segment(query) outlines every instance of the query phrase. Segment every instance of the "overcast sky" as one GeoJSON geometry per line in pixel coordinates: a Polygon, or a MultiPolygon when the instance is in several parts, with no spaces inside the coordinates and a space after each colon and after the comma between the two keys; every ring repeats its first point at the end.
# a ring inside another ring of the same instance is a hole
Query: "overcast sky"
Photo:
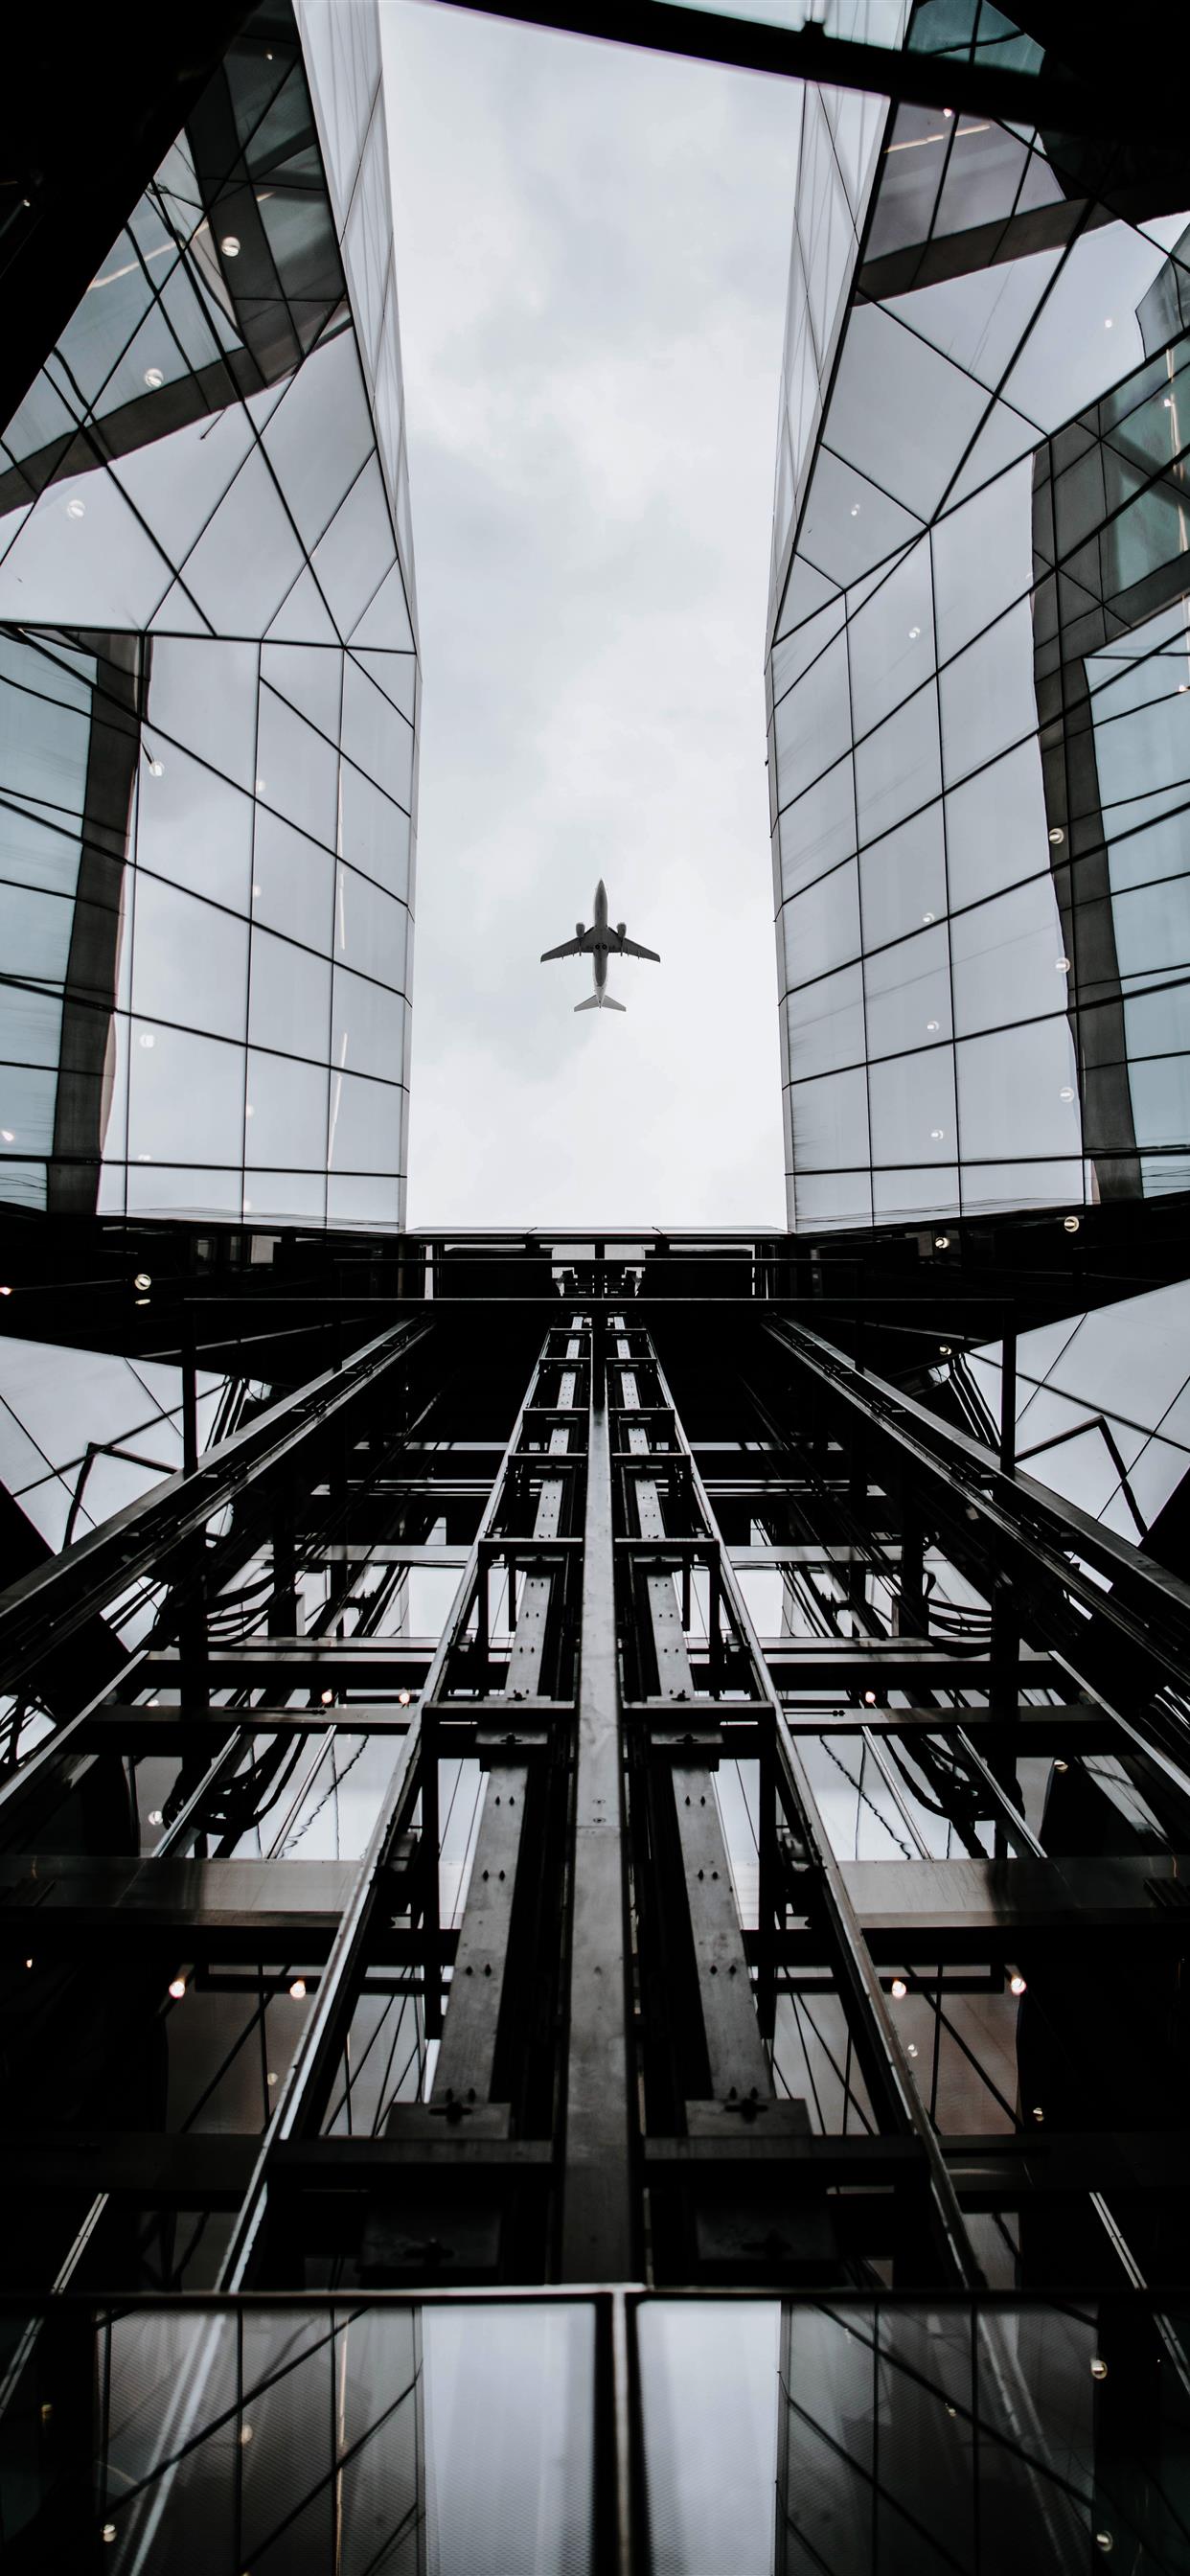
{"type": "Polygon", "coordinates": [[[783,1224],[781,1124],[762,675],[777,399],[800,99],[792,85],[494,22],[420,0],[382,0],[424,687],[421,753],[409,1222],[416,1224],[783,1224]],[[628,1014],[572,1013],[591,986],[586,960],[539,966],[538,955],[586,922],[602,874],[613,914],[664,961],[613,964],[608,981],[628,1014]]]}

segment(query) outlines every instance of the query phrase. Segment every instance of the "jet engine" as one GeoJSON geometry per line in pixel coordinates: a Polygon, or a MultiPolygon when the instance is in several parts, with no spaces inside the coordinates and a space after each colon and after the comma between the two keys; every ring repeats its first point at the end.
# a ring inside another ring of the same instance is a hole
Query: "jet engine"
{"type": "Polygon", "coordinates": [[[621,940],[626,936],[626,922],[620,922],[615,925],[617,937],[621,940]]]}
{"type": "Polygon", "coordinates": [[[585,925],[580,919],[576,924],[576,935],[581,939],[585,934],[585,925]]]}

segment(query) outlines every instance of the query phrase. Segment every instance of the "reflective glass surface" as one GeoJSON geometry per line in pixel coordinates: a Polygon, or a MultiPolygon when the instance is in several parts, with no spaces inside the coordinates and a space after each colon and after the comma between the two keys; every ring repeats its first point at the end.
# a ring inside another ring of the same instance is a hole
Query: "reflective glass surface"
{"type": "MultiPolygon", "coordinates": [[[[1190,1177],[1190,843],[1186,786],[1190,728],[1190,560],[1185,507],[1190,221],[1171,211],[1169,166],[1142,153],[1124,215],[1094,198],[1077,145],[991,119],[866,101],[858,144],[859,101],[805,93],[779,438],[772,580],[770,774],[791,1223],[820,1225],[1180,1191],[1190,1177]]],[[[901,33],[911,47],[1037,68],[1037,47],[1001,12],[960,0],[924,0],[901,33]]]]}
{"type": "Polygon", "coordinates": [[[331,1068],[385,1084],[383,1116],[357,1105],[338,1127],[335,1167],[343,1221],[396,1222],[404,1199],[416,690],[413,585],[376,0],[339,0],[254,22],[231,45],[0,444],[0,1198],[67,1211],[252,1212],[325,1221],[331,1068]]]}

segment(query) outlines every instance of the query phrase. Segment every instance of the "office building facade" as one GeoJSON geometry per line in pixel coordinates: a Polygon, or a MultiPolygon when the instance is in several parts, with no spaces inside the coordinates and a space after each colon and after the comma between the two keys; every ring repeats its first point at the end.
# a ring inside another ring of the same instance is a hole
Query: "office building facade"
{"type": "Polygon", "coordinates": [[[291,9],[267,2],[245,18],[4,431],[0,460],[0,717],[4,746],[0,843],[0,1197],[51,1211],[157,1212],[396,1225],[404,1207],[413,932],[417,677],[410,522],[378,13],[366,0],[291,9]]]}
{"type": "MultiPolygon", "coordinates": [[[[790,1223],[822,1227],[1184,1191],[1190,1131],[1186,775],[1190,720],[1184,448],[1190,237],[1183,164],[1167,144],[1092,143],[1005,119],[805,89],[778,460],[771,608],[769,752],[790,1223]]],[[[939,10],[929,1],[910,12],[904,43],[931,58],[1038,65],[1043,48],[997,11],[939,10]]]]}

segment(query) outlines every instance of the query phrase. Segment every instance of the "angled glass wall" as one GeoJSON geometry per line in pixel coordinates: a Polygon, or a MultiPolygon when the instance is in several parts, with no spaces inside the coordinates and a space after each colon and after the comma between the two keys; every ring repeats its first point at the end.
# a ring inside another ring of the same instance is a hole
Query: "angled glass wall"
{"type": "Polygon", "coordinates": [[[174,1212],[396,1225],[403,1215],[412,943],[417,681],[408,490],[376,0],[301,7],[271,0],[251,14],[2,438],[0,471],[0,1199],[55,1211],[174,1212]]]}
{"type": "MultiPolygon", "coordinates": [[[[975,117],[806,91],[777,473],[770,663],[770,772],[790,1223],[816,1227],[1181,1191],[1190,1179],[1190,856],[1185,783],[1190,765],[1190,571],[1185,460],[1190,304],[1190,165],[1182,153],[1073,142],[975,117]]],[[[1040,48],[997,10],[926,1],[910,14],[907,44],[1036,68],[1040,48]]]]}

